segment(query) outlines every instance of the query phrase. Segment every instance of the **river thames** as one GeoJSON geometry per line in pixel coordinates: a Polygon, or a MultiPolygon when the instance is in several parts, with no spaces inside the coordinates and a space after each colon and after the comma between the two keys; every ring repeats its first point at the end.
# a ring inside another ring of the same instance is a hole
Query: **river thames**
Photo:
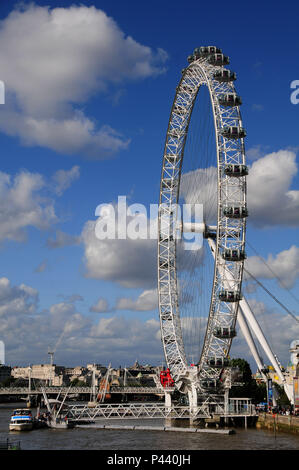
{"type": "MultiPolygon", "coordinates": [[[[44,429],[22,432],[9,432],[9,421],[13,408],[23,407],[25,403],[1,403],[0,408],[0,440],[20,441],[22,450],[153,450],[256,450],[299,450],[299,436],[285,433],[274,433],[270,431],[251,428],[235,428],[235,434],[230,435],[214,434],[198,434],[178,432],[123,430],[96,429],[95,427],[78,427],[66,430],[44,429]]],[[[164,426],[164,420],[128,420],[130,424],[164,426]]],[[[119,420],[111,420],[112,424],[118,424],[119,420]]],[[[128,424],[128,421],[122,421],[123,425],[128,424]]]]}

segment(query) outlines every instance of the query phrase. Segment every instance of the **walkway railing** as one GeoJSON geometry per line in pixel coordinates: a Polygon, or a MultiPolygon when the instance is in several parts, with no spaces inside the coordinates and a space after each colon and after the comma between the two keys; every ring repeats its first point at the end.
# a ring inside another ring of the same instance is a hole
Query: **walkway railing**
{"type": "Polygon", "coordinates": [[[84,421],[92,422],[101,419],[121,419],[172,418],[176,419],[181,418],[189,419],[210,418],[214,416],[229,417],[235,417],[256,416],[255,407],[247,400],[231,399],[229,401],[228,412],[224,411],[224,404],[214,403],[204,403],[198,406],[195,411],[191,414],[189,406],[172,405],[168,407],[164,404],[158,403],[136,403],[114,404],[98,404],[93,407],[88,406],[87,404],[77,405],[70,405],[68,411],[69,418],[77,422],[84,421]]]}
{"type": "MultiPolygon", "coordinates": [[[[166,391],[171,393],[175,390],[173,388],[153,387],[112,387],[107,393],[130,394],[159,394],[164,395],[166,391]]],[[[57,394],[59,393],[64,394],[68,392],[70,394],[86,394],[90,395],[93,391],[92,387],[73,387],[70,389],[66,387],[43,387],[47,394],[57,394]]],[[[0,395],[28,395],[29,391],[28,387],[0,387],[0,395]]],[[[30,395],[42,394],[42,387],[38,387],[31,390],[30,395]]]]}

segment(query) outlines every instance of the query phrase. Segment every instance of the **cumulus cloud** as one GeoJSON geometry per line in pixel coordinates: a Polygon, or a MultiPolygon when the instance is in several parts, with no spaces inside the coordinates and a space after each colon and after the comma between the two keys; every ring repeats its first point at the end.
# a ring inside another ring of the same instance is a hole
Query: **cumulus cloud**
{"type": "Polygon", "coordinates": [[[38,301],[38,291],[31,287],[24,284],[20,284],[19,286],[12,286],[10,280],[3,276],[0,280],[0,309],[1,323],[5,322],[5,316],[8,321],[10,316],[21,315],[30,315],[35,313],[38,301]]]}
{"type": "MultiPolygon", "coordinates": [[[[292,183],[298,172],[298,167],[296,161],[296,154],[295,150],[281,150],[262,156],[260,147],[252,149],[250,156],[255,160],[249,167],[249,174],[247,178],[247,200],[249,211],[249,215],[248,222],[258,227],[269,227],[275,225],[298,226],[299,220],[299,191],[292,189],[292,183]]],[[[186,203],[203,203],[204,219],[207,223],[212,223],[216,220],[217,210],[217,172],[216,167],[212,167],[205,169],[198,169],[182,175],[181,182],[181,193],[186,203]]]]}
{"type": "MultiPolygon", "coordinates": [[[[23,170],[14,176],[0,171],[0,242],[7,240],[12,240],[21,242],[26,240],[26,230],[29,226],[41,230],[49,230],[54,224],[58,223],[59,219],[55,212],[55,199],[49,195],[53,196],[53,181],[45,179],[41,174],[23,170]]],[[[70,171],[66,170],[60,170],[55,173],[53,178],[56,183],[54,192],[56,197],[61,195],[78,177],[78,170],[74,166],[70,171]]],[[[70,236],[59,231],[57,233],[56,240],[49,240],[48,246],[54,247],[79,243],[79,238],[70,236]]]]}
{"type": "Polygon", "coordinates": [[[53,202],[42,196],[42,190],[46,187],[46,183],[42,175],[22,171],[13,178],[6,173],[0,172],[0,241],[6,239],[18,241],[23,241],[26,237],[25,227],[31,226],[42,230],[47,229],[58,220],[55,213],[53,202]]]}
{"type": "Polygon", "coordinates": [[[93,306],[91,306],[89,310],[92,312],[102,313],[106,313],[110,311],[110,309],[107,300],[101,297],[98,300],[93,306]]]}
{"type": "Polygon", "coordinates": [[[64,191],[70,187],[74,181],[78,179],[80,176],[80,171],[79,166],[74,166],[69,170],[59,170],[54,174],[52,178],[54,187],[53,188],[55,192],[59,195],[62,195],[64,191]]]}
{"type": "Polygon", "coordinates": [[[278,282],[281,287],[290,289],[290,288],[294,287],[296,280],[299,276],[299,248],[293,245],[288,249],[282,251],[275,256],[270,254],[265,262],[260,257],[256,256],[249,257],[245,262],[245,266],[252,275],[257,278],[272,279],[278,278],[278,282]]]}
{"type": "Polygon", "coordinates": [[[282,225],[297,226],[299,222],[299,191],[291,189],[292,182],[298,171],[295,152],[288,150],[279,150],[281,151],[271,153],[255,161],[250,168],[249,174],[247,179],[248,189],[248,205],[250,213],[249,221],[255,225],[261,227],[276,225],[282,225]]]}
{"type": "MultiPolygon", "coordinates": [[[[42,363],[48,360],[47,355],[47,347],[50,346],[55,352],[55,362],[64,365],[70,364],[75,365],[87,363],[93,360],[107,364],[111,362],[116,365],[133,363],[136,357],[147,362],[160,363],[162,357],[162,349],[159,334],[159,321],[153,317],[145,322],[140,320],[130,319],[115,315],[108,318],[101,318],[96,322],[93,316],[80,313],[70,298],[52,305],[47,309],[40,311],[38,303],[38,291],[32,287],[22,284],[15,286],[6,278],[0,278],[0,338],[5,341],[7,362],[12,365],[28,365],[28,363],[42,363]]],[[[78,300],[80,296],[76,295],[72,300],[78,300]]]]}
{"type": "Polygon", "coordinates": [[[149,47],[140,44],[121,30],[114,20],[103,11],[92,6],[72,6],[68,8],[48,8],[32,4],[13,10],[0,24],[0,41],[7,46],[0,51],[1,78],[6,84],[6,104],[0,116],[0,129],[10,135],[18,136],[25,145],[37,145],[47,147],[56,151],[70,154],[75,153],[99,159],[104,158],[128,146],[129,140],[104,122],[99,126],[80,109],[95,93],[106,91],[112,86],[118,86],[125,81],[157,76],[165,71],[163,63],[167,60],[167,53],[160,48],[155,52],[149,47]]]}
{"type": "Polygon", "coordinates": [[[129,298],[125,298],[125,297],[118,299],[115,308],[117,310],[121,310],[144,311],[150,311],[156,309],[158,306],[158,298],[157,289],[149,289],[151,290],[146,290],[141,293],[136,300],[129,298]]]}
{"type": "MultiPolygon", "coordinates": [[[[114,237],[99,239],[96,235],[97,222],[102,219],[99,217],[98,221],[87,221],[83,229],[81,236],[84,247],[84,263],[86,269],[85,276],[91,278],[113,281],[125,287],[136,287],[151,288],[156,285],[157,267],[157,243],[156,239],[147,239],[146,236],[149,230],[150,220],[142,219],[141,229],[137,229],[138,238],[134,239],[129,238],[123,239],[118,237],[124,236],[120,233],[123,228],[116,222],[118,219],[118,206],[113,210],[108,210],[106,219],[108,224],[115,228],[114,237]]],[[[138,216],[128,215],[125,228],[136,222],[138,216]]],[[[123,210],[127,210],[126,206],[123,210]]]]}

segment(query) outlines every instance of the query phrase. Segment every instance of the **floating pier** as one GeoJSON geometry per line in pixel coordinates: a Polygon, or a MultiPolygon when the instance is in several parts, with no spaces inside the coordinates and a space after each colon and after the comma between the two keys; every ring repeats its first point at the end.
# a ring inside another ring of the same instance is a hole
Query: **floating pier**
{"type": "Polygon", "coordinates": [[[174,432],[193,433],[203,433],[228,435],[235,434],[235,431],[231,429],[222,429],[204,428],[206,429],[198,428],[186,428],[178,427],[156,426],[143,426],[135,425],[99,424],[89,424],[87,425],[76,425],[76,427],[85,428],[103,429],[112,430],[119,430],[156,431],[174,432]]]}

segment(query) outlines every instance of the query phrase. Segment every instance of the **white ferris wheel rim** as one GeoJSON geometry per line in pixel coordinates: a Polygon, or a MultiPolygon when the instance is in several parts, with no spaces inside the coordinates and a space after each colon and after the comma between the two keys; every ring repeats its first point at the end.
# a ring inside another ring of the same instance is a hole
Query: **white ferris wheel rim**
{"type": "Polygon", "coordinates": [[[178,388],[183,390],[194,386],[201,392],[203,380],[217,380],[219,376],[219,369],[210,367],[207,362],[211,357],[220,358],[227,358],[233,338],[217,338],[214,334],[216,327],[234,329],[238,310],[238,302],[224,302],[219,299],[219,293],[229,289],[240,294],[241,290],[244,259],[237,262],[223,259],[223,251],[235,249],[244,252],[246,223],[245,218],[230,218],[222,214],[225,207],[246,207],[246,175],[239,178],[231,177],[224,174],[224,169],[230,164],[245,165],[244,137],[233,139],[224,137],[222,133],[225,128],[234,127],[242,130],[242,122],[239,106],[222,106],[219,102],[219,97],[229,93],[236,94],[233,82],[219,82],[214,77],[215,72],[223,69],[223,65],[211,65],[208,61],[208,57],[203,57],[193,61],[182,73],[182,77],[177,88],[170,114],[165,144],[160,189],[158,224],[158,288],[161,334],[166,362],[178,388]],[[211,249],[214,253],[214,274],[209,315],[203,347],[198,367],[190,367],[187,363],[182,334],[178,300],[176,259],[176,240],[170,235],[177,224],[176,211],[180,193],[180,182],[184,150],[193,108],[199,88],[205,84],[209,92],[215,131],[218,176],[217,187],[218,214],[217,218],[216,245],[208,240],[211,249]]]}

